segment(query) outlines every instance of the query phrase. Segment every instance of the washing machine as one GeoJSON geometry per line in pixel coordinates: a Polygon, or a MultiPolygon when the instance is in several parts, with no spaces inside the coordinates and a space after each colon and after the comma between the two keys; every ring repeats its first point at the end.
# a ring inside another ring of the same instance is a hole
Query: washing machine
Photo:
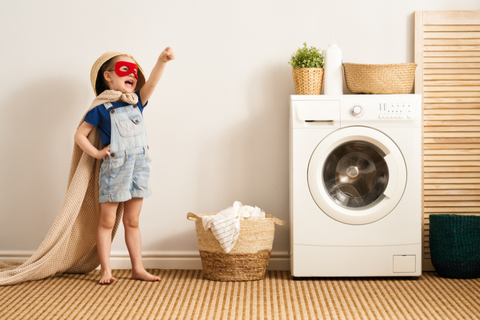
{"type": "Polygon", "coordinates": [[[416,277],[421,275],[422,249],[421,178],[421,94],[399,95],[354,95],[326,96],[292,95],[290,106],[290,207],[291,273],[293,277],[360,277],[403,276],[416,277]]]}

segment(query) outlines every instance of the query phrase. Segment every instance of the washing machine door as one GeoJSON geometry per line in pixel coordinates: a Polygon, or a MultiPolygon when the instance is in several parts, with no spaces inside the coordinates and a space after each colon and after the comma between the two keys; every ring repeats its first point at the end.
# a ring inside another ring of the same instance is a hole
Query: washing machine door
{"type": "Polygon", "coordinates": [[[396,206],[402,197],[406,186],[407,173],[404,159],[396,144],[385,134],[375,129],[367,127],[355,126],[343,128],[333,132],[321,141],[313,152],[308,167],[308,183],[311,194],[319,208],[326,214],[337,221],[349,224],[360,225],[374,222],[388,215],[396,206]]]}

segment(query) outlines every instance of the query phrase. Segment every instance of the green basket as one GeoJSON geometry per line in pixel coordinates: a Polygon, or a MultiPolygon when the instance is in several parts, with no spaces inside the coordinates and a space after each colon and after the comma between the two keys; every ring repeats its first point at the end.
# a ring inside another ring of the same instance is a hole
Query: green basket
{"type": "Polygon", "coordinates": [[[435,214],[429,216],[430,222],[430,246],[432,263],[440,277],[466,279],[476,278],[480,277],[480,216],[462,215],[435,214]]]}

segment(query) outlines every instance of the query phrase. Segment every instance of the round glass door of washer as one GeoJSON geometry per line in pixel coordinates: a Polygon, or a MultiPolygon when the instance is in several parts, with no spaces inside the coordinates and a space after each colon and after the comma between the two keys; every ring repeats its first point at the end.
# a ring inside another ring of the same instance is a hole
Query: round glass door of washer
{"type": "Polygon", "coordinates": [[[385,161],[383,152],[370,143],[361,141],[352,141],[344,144],[333,150],[327,158],[324,165],[323,172],[323,181],[326,189],[330,197],[339,205],[348,208],[361,208],[370,206],[381,200],[384,192],[388,184],[388,167],[385,161]]]}
{"type": "Polygon", "coordinates": [[[406,168],[402,154],[394,142],[386,135],[375,129],[364,127],[349,127],[333,132],[320,142],[312,155],[308,168],[308,183],[311,194],[316,203],[321,210],[335,220],[349,224],[366,224],[374,222],[389,214],[400,201],[406,186],[406,168]]]}

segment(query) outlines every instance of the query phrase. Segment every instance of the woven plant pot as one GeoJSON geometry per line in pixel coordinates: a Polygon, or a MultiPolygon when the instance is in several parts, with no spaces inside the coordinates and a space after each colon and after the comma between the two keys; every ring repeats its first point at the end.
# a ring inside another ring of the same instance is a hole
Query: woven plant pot
{"type": "Polygon", "coordinates": [[[293,68],[292,71],[296,95],[320,95],[322,86],[324,68],[293,68]]]}
{"type": "Polygon", "coordinates": [[[240,219],[240,232],[236,243],[232,250],[228,253],[224,251],[210,229],[206,230],[204,229],[201,217],[206,215],[200,214],[188,213],[187,219],[195,222],[198,245],[202,263],[203,271],[203,275],[205,279],[221,281],[241,281],[260,280],[264,278],[269,261],[274,238],[275,224],[285,226],[286,222],[267,214],[265,219],[240,219]]]}
{"type": "Polygon", "coordinates": [[[361,93],[374,94],[407,94],[411,92],[413,85],[415,75],[415,71],[417,64],[413,63],[391,64],[385,64],[381,65],[375,64],[367,64],[343,63],[345,76],[345,81],[348,89],[355,94],[361,93]]]}
{"type": "Polygon", "coordinates": [[[429,216],[430,222],[430,246],[432,263],[440,277],[463,279],[480,278],[480,216],[466,215],[433,214],[429,216]]]}

